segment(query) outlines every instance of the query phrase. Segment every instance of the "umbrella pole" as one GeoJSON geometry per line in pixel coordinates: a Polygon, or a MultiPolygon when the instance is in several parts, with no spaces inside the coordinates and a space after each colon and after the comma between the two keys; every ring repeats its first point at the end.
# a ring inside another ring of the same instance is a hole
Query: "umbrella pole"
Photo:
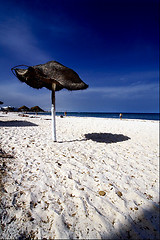
{"type": "Polygon", "coordinates": [[[56,128],[55,113],[55,93],[56,85],[54,82],[52,85],[52,105],[51,109],[52,121],[52,138],[54,141],[55,143],[56,141],[56,128]]]}

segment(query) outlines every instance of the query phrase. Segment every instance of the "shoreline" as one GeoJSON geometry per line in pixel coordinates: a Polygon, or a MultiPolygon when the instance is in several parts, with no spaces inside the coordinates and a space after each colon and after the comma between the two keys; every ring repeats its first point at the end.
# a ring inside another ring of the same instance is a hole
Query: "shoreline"
{"type": "MultiPolygon", "coordinates": [[[[67,118],[86,119],[95,119],[100,120],[98,119],[107,120],[126,121],[147,121],[160,122],[160,119],[148,119],[128,118],[124,118],[120,119],[119,117],[115,118],[109,117],[105,117],[89,116],[74,116],[68,115],[66,116],[62,115],[63,118],[67,118]]],[[[0,117],[6,117],[4,116],[15,117],[19,117],[36,118],[41,118],[45,120],[45,117],[48,121],[49,116],[51,121],[51,114],[45,114],[37,113],[39,114],[34,113],[12,112],[8,112],[7,114],[0,112],[0,117]]],[[[60,118],[61,116],[61,115],[57,115],[56,114],[56,119],[60,118]]]]}
{"type": "MultiPolygon", "coordinates": [[[[67,117],[84,117],[95,118],[112,119],[120,119],[119,114],[118,112],[113,113],[97,112],[67,112],[67,117]]],[[[129,119],[141,120],[145,120],[160,121],[159,114],[160,113],[122,113],[122,119],[126,119],[131,120],[129,119]]],[[[47,112],[49,111],[45,112],[37,112],[39,113],[31,112],[10,112],[11,114],[13,113],[21,115],[36,116],[36,115],[41,116],[50,116],[51,114],[51,112],[47,112]]],[[[56,112],[56,116],[58,117],[63,116],[61,117],[66,117],[64,112],[56,112]]],[[[0,112],[1,116],[2,115],[6,113],[0,112]]]]}
{"type": "Polygon", "coordinates": [[[31,237],[34,239],[38,238],[79,239],[105,239],[125,238],[132,239],[143,238],[158,239],[159,234],[158,229],[159,220],[158,216],[159,204],[159,164],[158,160],[159,138],[158,133],[159,121],[153,120],[121,119],[69,117],[60,118],[56,115],[57,135],[58,142],[54,143],[51,138],[51,125],[49,116],[37,115],[24,117],[9,113],[0,115],[0,139],[1,149],[15,158],[0,158],[0,165],[7,170],[7,175],[3,176],[4,186],[1,204],[1,222],[2,226],[0,238],[7,238],[31,237]]]}

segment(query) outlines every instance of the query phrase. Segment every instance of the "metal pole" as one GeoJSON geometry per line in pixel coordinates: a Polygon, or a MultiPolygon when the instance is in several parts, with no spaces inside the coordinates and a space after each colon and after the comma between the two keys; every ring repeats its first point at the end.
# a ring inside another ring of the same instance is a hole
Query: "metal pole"
{"type": "Polygon", "coordinates": [[[56,110],[55,112],[55,93],[56,85],[54,82],[52,85],[52,105],[51,109],[52,121],[52,138],[54,141],[54,142],[58,141],[56,139],[56,127],[55,114],[56,110]]]}

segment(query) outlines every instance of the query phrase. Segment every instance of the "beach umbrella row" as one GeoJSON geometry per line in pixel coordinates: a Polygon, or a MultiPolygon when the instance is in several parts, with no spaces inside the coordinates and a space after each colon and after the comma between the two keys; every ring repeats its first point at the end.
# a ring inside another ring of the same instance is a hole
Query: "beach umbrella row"
{"type": "Polygon", "coordinates": [[[25,106],[23,106],[19,108],[18,107],[18,111],[21,111],[30,112],[28,111],[33,112],[43,112],[45,111],[38,106],[36,106],[29,108],[24,105],[25,106]]]}
{"type": "Polygon", "coordinates": [[[88,88],[88,85],[83,82],[75,71],[61,64],[56,61],[49,61],[48,63],[32,66],[20,65],[16,66],[11,69],[14,74],[21,82],[25,82],[28,85],[34,88],[39,89],[43,88],[44,87],[52,91],[52,98],[51,96],[52,102],[51,112],[52,114],[52,132],[53,140],[56,141],[56,134],[55,113],[55,91],[58,91],[64,88],[70,90],[70,91],[75,90],[80,90],[88,88]]]}

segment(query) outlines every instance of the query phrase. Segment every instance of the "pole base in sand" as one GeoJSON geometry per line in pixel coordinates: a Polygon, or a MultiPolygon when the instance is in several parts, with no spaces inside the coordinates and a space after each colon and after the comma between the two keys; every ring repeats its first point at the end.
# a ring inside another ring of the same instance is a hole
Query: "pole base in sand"
{"type": "Polygon", "coordinates": [[[55,107],[55,92],[56,84],[53,83],[52,86],[52,105],[51,109],[52,121],[52,138],[54,142],[58,141],[56,139],[56,125],[55,114],[56,116],[55,107]]]}

